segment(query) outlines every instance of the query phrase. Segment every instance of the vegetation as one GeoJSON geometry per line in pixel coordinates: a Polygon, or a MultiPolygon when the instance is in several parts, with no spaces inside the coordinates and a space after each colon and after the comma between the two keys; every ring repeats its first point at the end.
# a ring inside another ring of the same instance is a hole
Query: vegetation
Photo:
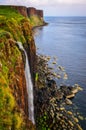
{"type": "Polygon", "coordinates": [[[23,118],[20,112],[18,113],[16,110],[16,106],[17,108],[15,100],[12,94],[11,90],[8,85],[8,83],[5,78],[3,74],[0,72],[0,112],[1,110],[0,115],[0,130],[5,130],[9,129],[8,130],[12,129],[21,130],[19,129],[23,130],[24,127],[23,118]]]}
{"type": "Polygon", "coordinates": [[[16,42],[19,41],[23,43],[24,45],[27,41],[29,44],[32,39],[32,34],[30,30],[31,26],[30,28],[29,20],[21,15],[14,9],[8,6],[0,6],[0,130],[34,130],[34,128],[32,124],[31,123],[27,121],[28,123],[28,127],[25,126],[27,125],[26,122],[25,115],[23,109],[18,106],[22,105],[17,103],[21,101],[23,103],[22,99],[21,98],[22,94],[20,93],[18,96],[18,92],[21,92],[22,90],[22,83],[21,79],[24,72],[23,67],[24,65],[22,60],[22,56],[20,51],[17,46],[16,42]],[[19,77],[19,69],[21,73],[20,72],[21,77],[19,77]]]}
{"type": "Polygon", "coordinates": [[[32,26],[38,26],[43,25],[43,19],[42,19],[35,15],[32,16],[31,15],[29,19],[32,26]]]}
{"type": "Polygon", "coordinates": [[[50,130],[49,126],[48,125],[49,117],[47,113],[45,112],[43,115],[39,116],[37,120],[38,130],[50,130]]]}

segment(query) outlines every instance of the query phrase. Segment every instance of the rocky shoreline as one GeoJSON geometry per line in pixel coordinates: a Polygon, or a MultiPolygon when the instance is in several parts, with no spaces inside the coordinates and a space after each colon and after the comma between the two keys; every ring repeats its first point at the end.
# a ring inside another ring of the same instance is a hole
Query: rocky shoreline
{"type": "MultiPolygon", "coordinates": [[[[50,57],[49,56],[45,56],[39,55],[41,56],[37,56],[37,70],[35,80],[36,84],[35,85],[35,112],[36,118],[37,130],[72,130],[82,130],[81,126],[80,126],[78,118],[73,115],[75,114],[70,111],[66,110],[66,106],[68,105],[72,105],[73,104],[71,99],[74,98],[77,92],[82,90],[82,88],[77,84],[76,84],[73,86],[69,86],[65,85],[57,86],[56,81],[55,83],[54,77],[59,79],[60,78],[60,74],[59,76],[54,72],[52,72],[52,68],[48,66],[48,62],[50,59],[50,57]]],[[[58,66],[58,68],[59,70],[64,72],[64,68],[60,66],[58,66]]],[[[66,73],[64,74],[65,78],[64,76],[65,80],[67,77],[66,73]]],[[[55,61],[51,64],[56,64],[56,61],[55,61]]]]}

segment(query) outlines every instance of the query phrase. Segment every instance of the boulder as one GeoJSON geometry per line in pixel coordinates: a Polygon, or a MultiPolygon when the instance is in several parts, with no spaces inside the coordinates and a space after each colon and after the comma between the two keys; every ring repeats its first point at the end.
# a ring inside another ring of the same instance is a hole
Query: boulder
{"type": "Polygon", "coordinates": [[[68,99],[65,99],[65,103],[68,105],[72,105],[72,101],[68,99]]]}

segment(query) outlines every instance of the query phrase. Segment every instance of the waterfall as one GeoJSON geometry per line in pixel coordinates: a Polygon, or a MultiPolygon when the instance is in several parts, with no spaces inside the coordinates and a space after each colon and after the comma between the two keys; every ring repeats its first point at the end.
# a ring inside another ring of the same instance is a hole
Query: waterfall
{"type": "Polygon", "coordinates": [[[25,71],[26,84],[27,88],[28,97],[28,101],[29,113],[29,121],[30,119],[33,123],[34,124],[35,124],[34,115],[34,110],[33,97],[33,86],[31,78],[30,69],[29,63],[26,51],[25,50],[21,43],[22,42],[17,42],[18,45],[20,49],[24,51],[26,58],[25,71]]]}

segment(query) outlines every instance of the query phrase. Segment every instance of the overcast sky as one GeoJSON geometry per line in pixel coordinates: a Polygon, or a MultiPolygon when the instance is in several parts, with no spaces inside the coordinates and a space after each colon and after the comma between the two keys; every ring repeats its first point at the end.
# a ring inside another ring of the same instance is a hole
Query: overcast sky
{"type": "Polygon", "coordinates": [[[75,16],[86,16],[86,0],[0,0],[0,5],[7,5],[5,4],[10,5],[20,5],[29,6],[29,7],[33,6],[39,9],[43,9],[44,11],[44,15],[47,16],[72,16],[70,15],[75,16]]]}

